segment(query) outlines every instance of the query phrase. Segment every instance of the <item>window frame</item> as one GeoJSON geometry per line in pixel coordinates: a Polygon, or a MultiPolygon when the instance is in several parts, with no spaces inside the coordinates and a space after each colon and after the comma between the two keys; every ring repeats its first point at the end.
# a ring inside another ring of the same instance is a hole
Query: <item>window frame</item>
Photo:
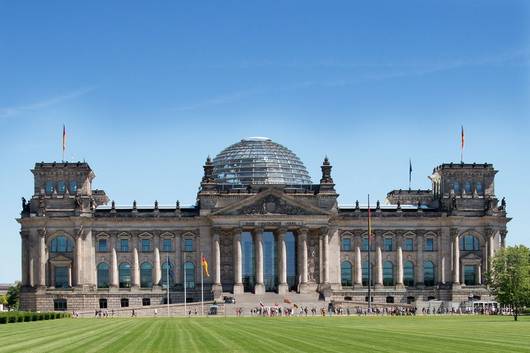
{"type": "Polygon", "coordinates": [[[341,251],[352,251],[352,239],[349,237],[343,237],[341,240],[341,251]],[[349,246],[344,246],[347,244],[349,246]]]}

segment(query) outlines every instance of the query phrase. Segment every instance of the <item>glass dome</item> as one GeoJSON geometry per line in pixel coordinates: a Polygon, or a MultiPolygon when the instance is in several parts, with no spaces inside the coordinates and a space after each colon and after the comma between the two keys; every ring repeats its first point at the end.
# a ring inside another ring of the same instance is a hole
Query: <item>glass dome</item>
{"type": "Polygon", "coordinates": [[[268,138],[262,137],[250,137],[242,140],[228,147],[219,153],[213,160],[214,170],[214,176],[217,183],[224,184],[240,185],[261,184],[275,184],[298,185],[312,184],[310,177],[305,167],[301,161],[292,151],[268,138]]]}

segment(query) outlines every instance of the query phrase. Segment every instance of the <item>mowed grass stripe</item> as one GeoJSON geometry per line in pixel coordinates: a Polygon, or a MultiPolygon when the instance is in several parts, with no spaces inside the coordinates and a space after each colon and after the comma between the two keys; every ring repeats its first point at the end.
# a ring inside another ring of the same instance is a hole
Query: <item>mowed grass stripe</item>
{"type": "Polygon", "coordinates": [[[350,352],[355,351],[368,352],[445,352],[454,351],[477,352],[530,352],[530,317],[522,317],[518,323],[507,317],[462,316],[458,317],[360,317],[258,318],[149,318],[69,319],[0,325],[0,352],[191,352],[350,352]]]}

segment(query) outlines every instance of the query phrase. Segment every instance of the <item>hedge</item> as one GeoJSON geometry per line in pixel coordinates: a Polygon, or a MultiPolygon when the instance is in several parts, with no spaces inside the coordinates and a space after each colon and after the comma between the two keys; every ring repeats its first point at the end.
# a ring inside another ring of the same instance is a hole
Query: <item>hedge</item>
{"type": "Polygon", "coordinates": [[[0,312],[0,324],[23,322],[37,321],[44,320],[50,320],[66,318],[70,318],[72,314],[64,312],[40,312],[42,313],[32,312],[15,311],[11,312],[0,312]]]}

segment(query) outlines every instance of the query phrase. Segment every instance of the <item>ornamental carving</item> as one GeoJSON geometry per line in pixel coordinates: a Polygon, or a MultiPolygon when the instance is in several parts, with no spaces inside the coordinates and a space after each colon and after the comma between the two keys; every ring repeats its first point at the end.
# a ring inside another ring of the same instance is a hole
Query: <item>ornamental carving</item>
{"type": "Polygon", "coordinates": [[[284,200],[277,197],[273,195],[268,195],[254,204],[229,212],[229,214],[237,214],[252,215],[256,214],[263,215],[275,215],[279,214],[298,215],[313,215],[318,214],[311,211],[291,204],[284,200]]]}

